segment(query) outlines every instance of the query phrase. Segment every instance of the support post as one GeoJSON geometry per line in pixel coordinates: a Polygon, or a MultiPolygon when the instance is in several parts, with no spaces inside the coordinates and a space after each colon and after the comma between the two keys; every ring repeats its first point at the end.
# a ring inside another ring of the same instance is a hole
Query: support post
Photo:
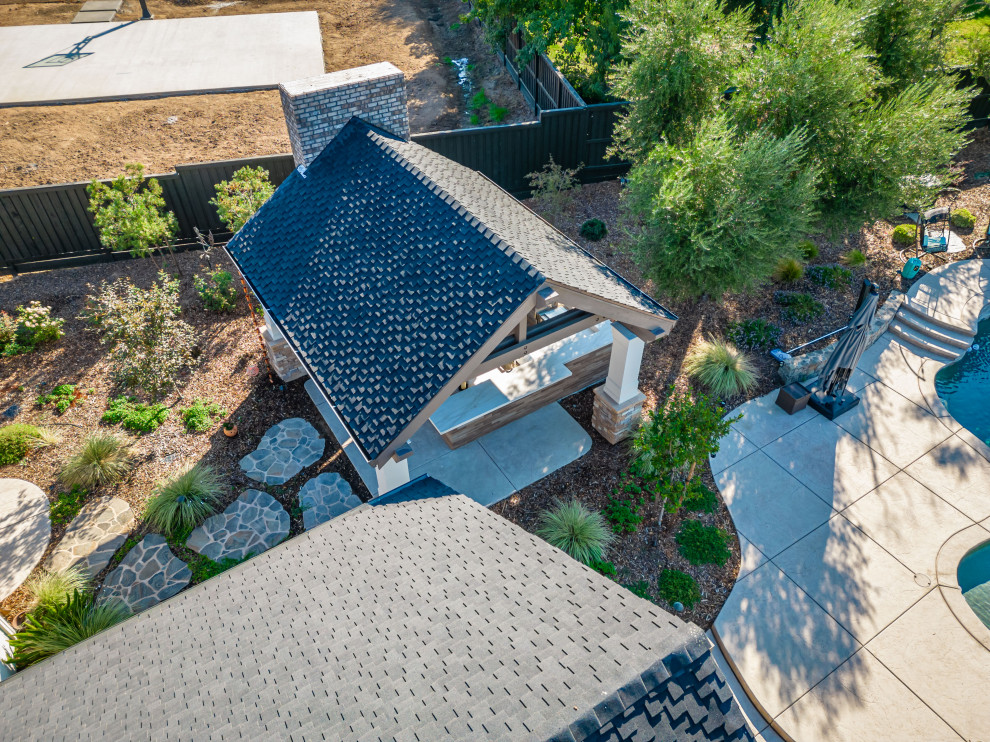
{"type": "Polygon", "coordinates": [[[595,397],[593,410],[592,425],[605,439],[614,444],[629,437],[638,424],[645,397],[638,388],[639,375],[645,342],[632,331],[619,323],[613,322],[611,326],[613,335],[608,375],[604,385],[593,390],[595,397]]]}

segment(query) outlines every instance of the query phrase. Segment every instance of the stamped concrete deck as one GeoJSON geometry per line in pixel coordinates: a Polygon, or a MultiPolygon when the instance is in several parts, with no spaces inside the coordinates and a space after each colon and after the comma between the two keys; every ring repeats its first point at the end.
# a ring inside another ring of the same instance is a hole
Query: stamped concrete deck
{"type": "Polygon", "coordinates": [[[0,107],[134,98],[275,88],[278,83],[324,73],[321,37],[316,11],[241,15],[126,22],[0,27],[0,107]]]}
{"type": "MultiPolygon", "coordinates": [[[[944,363],[896,341],[888,333],[866,351],[851,383],[863,402],[833,423],[807,409],[791,417],[773,404],[776,392],[740,406],[742,414],[711,466],[737,528],[744,555],[739,578],[713,629],[728,661],[759,711],[749,715],[758,730],[796,741],[990,740],[990,707],[985,700],[990,681],[990,631],[966,612],[955,578],[955,565],[967,548],[990,538],[990,450],[948,415],[934,391],[934,374],[944,363]]],[[[988,307],[990,261],[965,261],[948,265],[920,280],[908,297],[944,320],[972,327],[988,307]]]]}

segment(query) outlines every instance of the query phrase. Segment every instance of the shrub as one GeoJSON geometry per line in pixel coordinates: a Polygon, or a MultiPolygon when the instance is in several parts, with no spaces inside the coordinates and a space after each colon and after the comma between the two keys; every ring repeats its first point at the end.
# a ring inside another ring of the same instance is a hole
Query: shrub
{"type": "Polygon", "coordinates": [[[865,266],[868,261],[864,253],[857,249],[853,249],[844,254],[841,258],[841,262],[848,267],[855,268],[865,266]]]}
{"type": "Polygon", "coordinates": [[[164,404],[158,403],[152,404],[138,403],[134,397],[119,397],[110,401],[107,410],[102,416],[101,420],[106,423],[113,424],[119,424],[126,429],[141,433],[149,433],[154,431],[168,418],[170,413],[164,404]]]}
{"type": "Polygon", "coordinates": [[[499,106],[494,103],[490,103],[488,109],[489,118],[496,123],[502,122],[508,114],[508,108],[499,106]]]}
{"type": "Polygon", "coordinates": [[[156,398],[175,384],[181,371],[193,364],[194,333],[191,327],[179,319],[180,311],[178,281],[161,272],[157,283],[147,290],[140,289],[125,279],[110,284],[104,283],[96,296],[90,296],[83,317],[102,333],[101,342],[111,346],[111,358],[115,379],[128,386],[138,388],[156,398]]]}
{"type": "Polygon", "coordinates": [[[851,271],[839,265],[816,265],[810,266],[807,270],[807,275],[812,282],[831,290],[837,289],[843,286],[848,287],[853,277],[851,271]]]}
{"type": "Polygon", "coordinates": [[[575,499],[567,503],[558,503],[553,510],[545,510],[540,514],[539,523],[535,533],[573,558],[585,564],[602,560],[606,549],[614,537],[608,531],[603,517],[598,513],[589,510],[575,499]]]}
{"type": "Polygon", "coordinates": [[[604,238],[607,233],[607,227],[603,221],[597,218],[593,218],[585,221],[581,226],[580,231],[581,236],[591,241],[598,241],[604,238]]]}
{"type": "Polygon", "coordinates": [[[576,175],[580,168],[566,169],[556,163],[551,155],[548,163],[539,171],[529,173],[526,177],[532,190],[533,198],[539,203],[545,206],[552,215],[557,215],[562,211],[566,197],[565,193],[578,185],[576,175]]]}
{"type": "Polygon", "coordinates": [[[21,346],[32,348],[37,345],[56,341],[64,335],[62,328],[64,323],[63,319],[51,317],[51,308],[43,306],[37,301],[32,301],[26,306],[17,307],[17,316],[16,339],[21,346]]]}
{"type": "Polygon", "coordinates": [[[82,398],[82,392],[77,392],[76,385],[72,384],[63,384],[55,387],[50,393],[39,395],[35,402],[39,406],[44,406],[53,403],[56,410],[59,414],[64,414],[77,400],[82,398]]]}
{"type": "Polygon", "coordinates": [[[490,102],[485,91],[483,90],[478,90],[471,98],[468,105],[469,109],[474,111],[478,111],[486,107],[490,102]]]}
{"type": "Polygon", "coordinates": [[[727,339],[739,347],[757,351],[764,351],[775,347],[782,331],[780,327],[762,318],[754,318],[731,323],[727,326],[726,335],[727,339]]]}
{"type": "Polygon", "coordinates": [[[41,571],[29,579],[24,586],[31,598],[31,609],[53,610],[66,603],[75,592],[85,593],[89,591],[89,582],[86,574],[80,569],[74,567],[58,572],[41,571]]]}
{"type": "Polygon", "coordinates": [[[728,547],[729,534],[723,529],[713,526],[705,526],[700,521],[691,519],[683,523],[676,537],[680,552],[691,564],[697,565],[713,563],[723,567],[730,555],[728,547]]]}
{"type": "Polygon", "coordinates": [[[774,301],[783,307],[781,315],[784,320],[799,324],[813,320],[824,312],[824,306],[807,293],[776,291],[774,295],[774,301]]]}
{"type": "Polygon", "coordinates": [[[917,226],[912,224],[904,224],[896,226],[892,234],[892,241],[896,244],[904,246],[913,246],[916,242],[917,226]]]}
{"type": "Polygon", "coordinates": [[[67,525],[80,511],[88,494],[86,490],[78,486],[72,486],[69,492],[61,492],[50,506],[50,518],[53,526],[67,525]]]}
{"type": "Polygon", "coordinates": [[[712,513],[717,510],[719,501],[719,496],[698,479],[695,479],[690,482],[685,496],[683,505],[686,510],[693,512],[699,512],[712,513]]]}
{"type": "Polygon", "coordinates": [[[658,595],[670,605],[676,602],[681,603],[686,609],[691,609],[701,598],[700,591],[694,578],[682,571],[671,569],[662,569],[658,578],[658,595]]]}
{"type": "Polygon", "coordinates": [[[804,273],[804,269],[801,263],[797,260],[793,258],[785,258],[778,263],[775,269],[772,277],[773,281],[780,283],[794,283],[800,280],[804,273]]]}
{"type": "Polygon", "coordinates": [[[587,565],[602,575],[613,579],[617,574],[617,570],[613,562],[596,560],[587,565]]]}
{"type": "Polygon", "coordinates": [[[5,350],[7,346],[15,342],[17,326],[17,321],[6,312],[0,311],[0,351],[5,350]]]}
{"type": "Polygon", "coordinates": [[[106,185],[93,180],[87,188],[89,199],[89,211],[94,214],[94,224],[103,246],[113,251],[128,250],[133,256],[144,257],[150,255],[152,248],[169,243],[179,229],[175,215],[166,211],[161,185],[153,178],[149,179],[142,190],[144,167],[139,164],[126,164],[125,173],[106,185]]]}
{"type": "Polygon", "coordinates": [[[222,181],[215,186],[216,196],[209,202],[216,207],[221,220],[227,227],[230,232],[237,232],[270,197],[274,192],[274,186],[270,183],[268,171],[261,167],[254,168],[245,166],[235,172],[230,181],[222,181]]]}
{"type": "Polygon", "coordinates": [[[112,484],[120,481],[132,467],[131,453],[128,444],[111,433],[100,432],[89,435],[84,439],[81,447],[62,467],[61,480],[68,486],[91,489],[103,484],[112,484]]]}
{"type": "Polygon", "coordinates": [[[166,535],[173,535],[190,531],[209,515],[213,514],[223,492],[220,480],[212,468],[198,463],[177,476],[158,484],[145,509],[144,520],[152,527],[166,535]]]}
{"type": "Polygon", "coordinates": [[[684,363],[684,368],[687,374],[697,379],[708,388],[718,397],[727,397],[742,393],[753,387],[758,378],[749,355],[732,345],[718,338],[709,338],[690,351],[684,363]]]}
{"type": "Polygon", "coordinates": [[[181,415],[186,431],[191,433],[207,431],[213,424],[215,418],[222,417],[227,413],[215,403],[197,398],[190,407],[182,410],[181,415]]]}
{"type": "Polygon", "coordinates": [[[18,463],[26,457],[29,451],[48,445],[52,442],[42,429],[32,425],[23,423],[13,423],[0,427],[0,466],[18,463]]]}
{"type": "Polygon", "coordinates": [[[962,229],[968,229],[973,227],[976,222],[976,217],[968,210],[964,208],[951,210],[950,217],[950,221],[953,226],[962,229]]]}
{"type": "Polygon", "coordinates": [[[219,268],[202,275],[195,275],[193,281],[194,287],[203,303],[205,309],[209,311],[228,312],[235,308],[238,296],[237,290],[233,283],[233,276],[228,272],[219,268]]]}
{"type": "Polygon", "coordinates": [[[815,243],[808,239],[806,239],[798,243],[798,249],[803,259],[807,261],[813,260],[819,256],[819,249],[815,243]]]}
{"type": "Polygon", "coordinates": [[[65,603],[53,608],[29,614],[24,627],[9,640],[13,651],[12,660],[15,667],[20,670],[55,654],[106,629],[115,625],[129,616],[130,612],[122,601],[98,601],[91,595],[77,591],[65,603]]]}
{"type": "Polygon", "coordinates": [[[640,510],[644,502],[643,497],[634,497],[626,499],[611,496],[609,503],[604,510],[605,517],[612,527],[614,533],[620,535],[634,533],[643,519],[640,510]]]}
{"type": "Polygon", "coordinates": [[[652,601],[652,596],[650,592],[649,584],[644,580],[640,580],[632,583],[624,584],[623,586],[635,595],[640,598],[652,601]]]}
{"type": "Polygon", "coordinates": [[[197,555],[189,560],[188,567],[189,566],[193,583],[197,584],[216,576],[239,564],[243,563],[254,556],[253,552],[249,552],[243,559],[237,559],[230,557],[225,557],[217,561],[201,555],[197,555]]]}

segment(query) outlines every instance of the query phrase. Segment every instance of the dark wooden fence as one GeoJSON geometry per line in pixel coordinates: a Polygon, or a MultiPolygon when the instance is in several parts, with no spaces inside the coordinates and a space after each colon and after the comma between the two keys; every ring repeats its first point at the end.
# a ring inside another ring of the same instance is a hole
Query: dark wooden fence
{"type": "Polygon", "coordinates": [[[518,61],[519,53],[525,43],[521,32],[517,31],[507,35],[503,51],[497,54],[535,113],[542,111],[582,107],[587,105],[571,84],[544,54],[534,56],[521,70],[518,61]]]}

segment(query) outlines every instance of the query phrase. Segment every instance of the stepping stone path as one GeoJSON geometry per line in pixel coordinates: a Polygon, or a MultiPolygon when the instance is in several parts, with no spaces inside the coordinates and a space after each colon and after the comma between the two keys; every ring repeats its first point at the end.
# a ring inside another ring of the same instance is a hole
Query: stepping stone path
{"type": "Polygon", "coordinates": [[[11,594],[26,580],[43,556],[51,538],[50,503],[43,491],[32,483],[18,479],[0,479],[0,600],[11,594]]]}
{"type": "Polygon", "coordinates": [[[124,543],[135,522],[134,512],[125,501],[116,497],[104,497],[85,505],[67,528],[61,541],[45,563],[45,568],[50,571],[60,571],[73,567],[83,569],[91,580],[108,565],[113,555],[124,543]]]}
{"type": "Polygon", "coordinates": [[[244,457],[240,462],[240,466],[247,476],[257,481],[270,485],[281,485],[321,458],[325,449],[325,441],[311,424],[302,418],[290,418],[275,425],[265,433],[256,451],[244,457]]]}
{"type": "Polygon", "coordinates": [[[129,551],[118,567],[111,572],[104,582],[100,597],[120,598],[135,613],[146,609],[176,594],[190,582],[192,575],[186,563],[174,556],[164,538],[157,534],[149,534],[129,551]]]}
{"type": "Polygon", "coordinates": [[[350,485],[337,473],[323,473],[306,482],[299,491],[299,501],[303,511],[303,524],[307,530],[361,505],[361,499],[352,492],[350,485]]]}
{"type": "Polygon", "coordinates": [[[214,515],[193,531],[186,543],[186,547],[215,561],[230,558],[242,560],[249,554],[257,555],[278,543],[289,534],[290,524],[289,515],[278,501],[266,493],[249,488],[221,514],[214,515]]]}

